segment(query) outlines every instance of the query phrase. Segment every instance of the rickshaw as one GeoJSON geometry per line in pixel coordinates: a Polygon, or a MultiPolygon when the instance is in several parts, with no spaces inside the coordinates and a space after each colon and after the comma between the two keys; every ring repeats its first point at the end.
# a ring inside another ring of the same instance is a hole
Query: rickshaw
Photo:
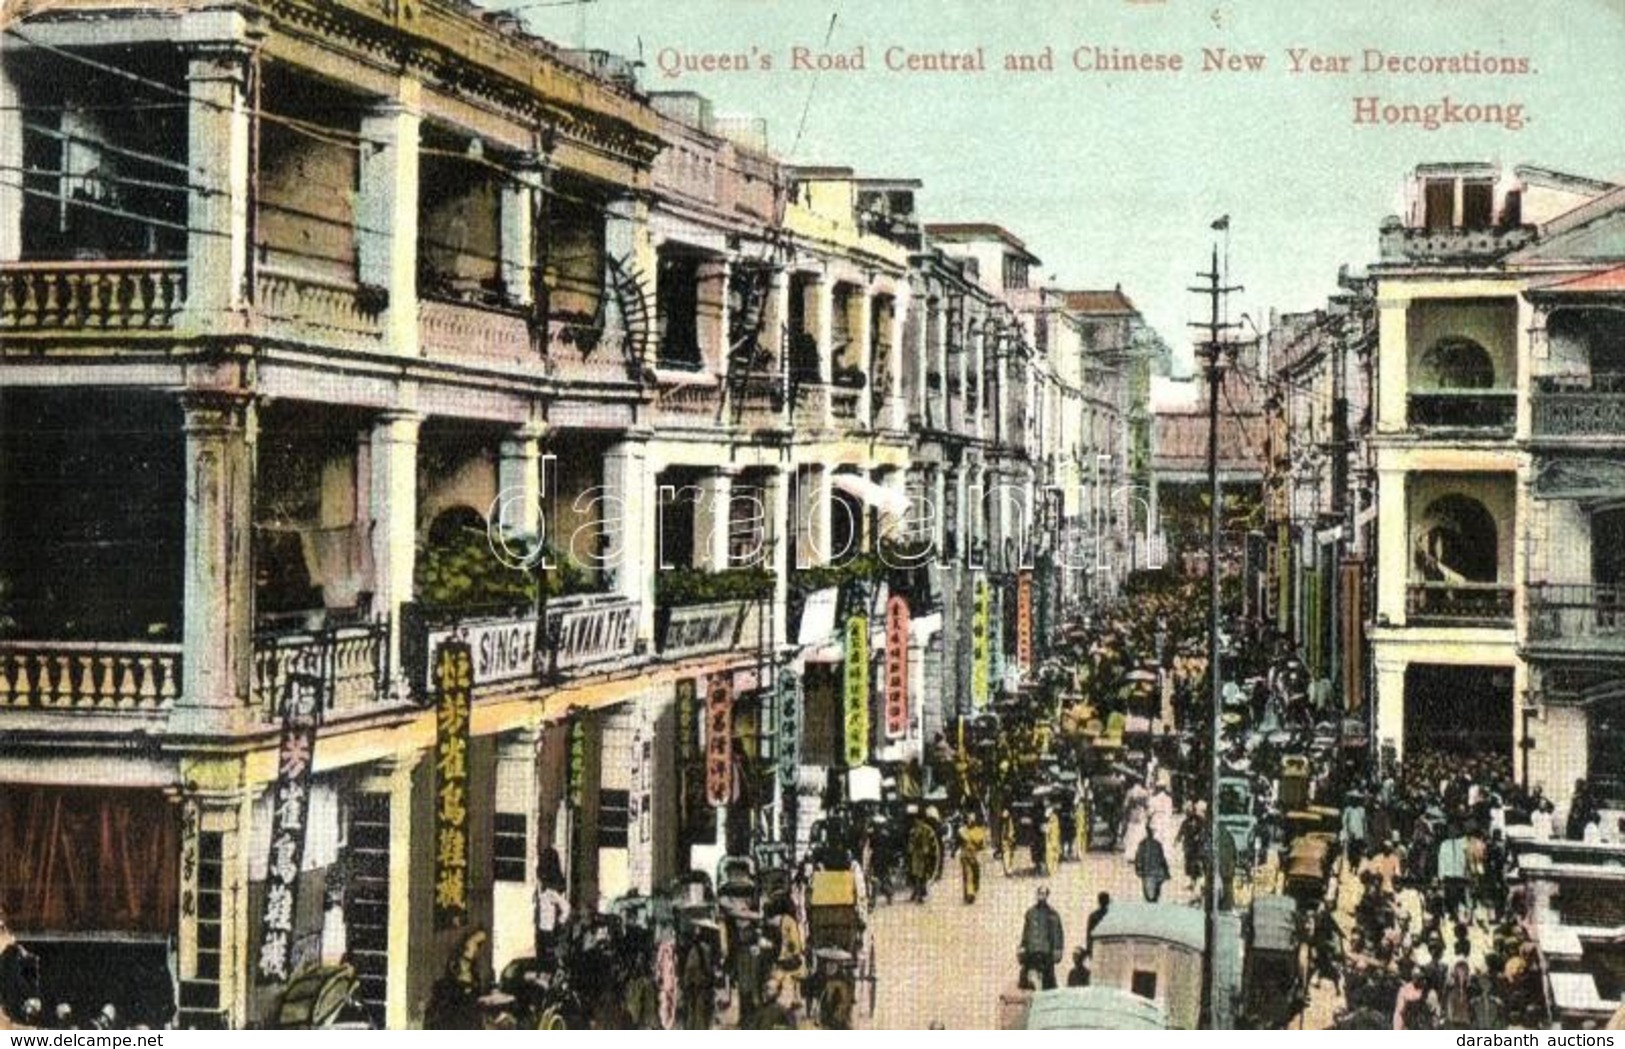
{"type": "Polygon", "coordinates": [[[1090,986],[1061,988],[1034,992],[1020,992],[1006,997],[1007,1010],[1000,1019],[999,1029],[1020,1030],[1167,1030],[1169,1021],[1162,1008],[1154,1002],[1129,992],[1111,988],[1090,986]]]}
{"type": "Polygon", "coordinates": [[[1253,791],[1251,781],[1244,777],[1221,777],[1219,781],[1219,825],[1230,833],[1238,856],[1250,855],[1252,838],[1256,822],[1253,810],[1253,791]]]}
{"type": "Polygon", "coordinates": [[[869,934],[854,877],[850,871],[814,871],[809,890],[807,906],[807,949],[814,963],[805,988],[805,998],[815,1011],[815,1017],[821,1028],[850,1030],[860,984],[865,986],[867,1014],[873,1016],[878,986],[874,945],[869,934]]]}
{"type": "Polygon", "coordinates": [[[354,969],[348,964],[311,966],[296,974],[289,982],[277,1006],[274,1025],[279,1029],[369,1029],[370,1024],[360,1018],[363,1014],[354,997],[360,986],[360,981],[354,969]]]}
{"type": "Polygon", "coordinates": [[[1121,843],[1123,812],[1128,787],[1126,777],[1116,771],[1094,775],[1089,782],[1087,833],[1087,846],[1092,851],[1114,851],[1121,843]]]}
{"type": "Polygon", "coordinates": [[[1324,898],[1336,848],[1336,838],[1332,834],[1316,832],[1301,835],[1293,841],[1282,868],[1282,892],[1296,901],[1300,909],[1311,910],[1324,898]]]}
{"type": "Polygon", "coordinates": [[[1059,815],[1050,811],[1047,802],[1048,789],[1041,789],[1028,799],[1011,801],[1006,808],[1006,817],[1002,820],[999,855],[1003,872],[1007,877],[1021,867],[1019,856],[1024,851],[1034,859],[1035,870],[1039,860],[1049,864],[1048,870],[1053,872],[1059,860],[1060,844],[1059,815]]]}
{"type": "Polygon", "coordinates": [[[736,901],[749,910],[760,910],[762,902],[755,861],[748,856],[725,855],[718,862],[716,881],[716,895],[719,902],[736,901]]]}
{"type": "Polygon", "coordinates": [[[1254,898],[1245,923],[1246,948],[1243,972],[1242,1021],[1256,1030],[1283,1028],[1303,1008],[1305,991],[1296,903],[1290,896],[1260,895],[1254,898]]]}

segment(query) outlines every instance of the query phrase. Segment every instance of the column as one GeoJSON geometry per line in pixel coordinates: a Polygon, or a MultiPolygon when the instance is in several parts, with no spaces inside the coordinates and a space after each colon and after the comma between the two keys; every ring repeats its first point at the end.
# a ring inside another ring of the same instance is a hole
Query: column
{"type": "Polygon", "coordinates": [[[765,483],[763,492],[770,546],[770,566],[774,579],[772,644],[775,649],[787,643],[788,637],[787,623],[788,579],[793,557],[791,546],[795,539],[794,534],[785,534],[790,512],[790,471],[782,467],[773,471],[765,483]]]}
{"type": "Polygon", "coordinates": [[[857,417],[859,426],[867,428],[873,425],[875,418],[874,412],[884,406],[884,391],[875,390],[875,379],[879,371],[873,358],[874,347],[872,337],[873,300],[874,290],[872,286],[866,285],[857,289],[855,317],[851,321],[851,340],[854,352],[851,357],[866,374],[865,386],[858,392],[857,417]]]}
{"type": "Polygon", "coordinates": [[[827,386],[832,381],[833,359],[834,280],[828,273],[817,275],[812,279],[813,304],[811,320],[818,349],[819,382],[827,386]]]}
{"type": "Polygon", "coordinates": [[[947,429],[949,424],[948,399],[947,312],[941,298],[936,298],[929,307],[934,322],[929,327],[927,352],[927,370],[937,374],[939,380],[936,390],[927,392],[928,402],[931,406],[929,416],[941,429],[947,429]]]}
{"type": "Polygon", "coordinates": [[[417,264],[418,243],[420,84],[413,79],[400,80],[398,97],[380,105],[361,120],[361,135],[368,142],[360,151],[360,191],[357,198],[357,243],[359,282],[387,290],[386,345],[397,355],[415,357],[418,351],[417,264]]]}
{"type": "Polygon", "coordinates": [[[720,374],[726,374],[731,347],[731,320],[728,294],[732,263],[726,258],[715,258],[702,263],[697,269],[698,287],[698,336],[702,358],[707,367],[720,374]]]}
{"type": "Polygon", "coordinates": [[[413,840],[413,776],[424,752],[411,751],[378,761],[360,783],[363,792],[388,794],[389,800],[389,860],[387,876],[389,902],[387,937],[385,1027],[389,1030],[405,1030],[422,1017],[414,1017],[411,991],[412,931],[412,862],[415,844],[413,840]]]}
{"type": "Polygon", "coordinates": [[[542,731],[531,725],[499,738],[497,745],[495,780],[495,812],[505,814],[523,814],[525,818],[525,867],[523,881],[493,880],[492,968],[499,974],[508,961],[534,954],[533,902],[539,851],[540,812],[540,785],[538,779],[538,756],[542,731]]]}
{"type": "Polygon", "coordinates": [[[729,565],[729,531],[731,500],[734,478],[739,472],[737,467],[722,467],[703,477],[699,482],[700,495],[695,508],[695,555],[697,567],[710,572],[725,571],[729,565]]]}
{"type": "MultiPolygon", "coordinates": [[[[218,952],[213,961],[218,965],[219,981],[218,1008],[231,1028],[245,1027],[249,1019],[249,1004],[255,988],[257,959],[250,954],[250,924],[261,920],[250,908],[248,846],[251,840],[252,791],[227,786],[223,768],[215,764],[193,771],[205,781],[197,792],[183,802],[183,839],[183,850],[192,844],[195,858],[201,856],[200,835],[218,836],[221,863],[219,891],[218,952]],[[197,834],[193,834],[188,824],[194,817],[197,834]]],[[[198,928],[210,903],[202,892],[195,890],[193,914],[186,914],[184,894],[179,939],[182,979],[202,977],[199,956],[204,947],[198,928]]]]}
{"type": "Polygon", "coordinates": [[[10,114],[0,122],[0,172],[6,173],[0,180],[0,263],[20,259],[22,246],[21,220],[24,197],[18,176],[23,166],[23,123],[31,117],[21,109],[22,99],[18,86],[5,62],[0,61],[0,112],[10,114]]]}
{"type": "Polygon", "coordinates": [[[611,446],[604,460],[604,531],[609,542],[604,554],[604,564],[613,592],[639,602],[639,639],[646,642],[652,638],[654,629],[654,549],[653,530],[657,516],[653,474],[648,465],[648,431],[630,429],[622,440],[611,446]]]}
{"type": "Polygon", "coordinates": [[[374,566],[374,615],[387,616],[390,622],[388,664],[393,679],[391,689],[404,694],[407,685],[401,664],[401,605],[412,600],[417,528],[417,444],[422,417],[412,412],[395,411],[383,413],[372,427],[370,451],[370,494],[372,550],[374,566]]]}
{"type": "MultiPolygon", "coordinates": [[[[499,449],[498,478],[498,502],[490,519],[507,535],[540,539],[541,524],[540,503],[542,496],[540,468],[540,442],[547,430],[544,423],[529,423],[511,432],[502,442],[499,449]]],[[[516,545],[514,553],[523,553],[516,545]]]]}
{"type": "Polygon", "coordinates": [[[1396,759],[1403,759],[1403,738],[1406,665],[1402,660],[1379,657],[1375,658],[1376,743],[1377,747],[1393,746],[1396,759]]]}
{"type": "Polygon", "coordinates": [[[249,160],[250,122],[246,101],[247,51],[235,45],[223,44],[193,51],[188,58],[187,78],[188,166],[192,188],[188,194],[187,310],[200,320],[241,306],[248,254],[249,160]]]}
{"type": "Polygon", "coordinates": [[[1377,520],[1376,613],[1379,624],[1385,619],[1392,625],[1402,625],[1406,622],[1407,590],[1410,574],[1410,546],[1407,524],[1408,512],[1405,470],[1383,468],[1378,470],[1377,520]]]}
{"type": "MultiPolygon", "coordinates": [[[[950,530],[949,521],[954,508],[949,505],[948,483],[945,471],[940,467],[931,467],[929,471],[928,496],[931,501],[932,523],[932,543],[938,552],[939,560],[947,562],[947,536],[950,530]]],[[[957,534],[957,527],[952,530],[957,534]]]]}
{"type": "Polygon", "coordinates": [[[905,321],[911,297],[911,286],[905,281],[898,281],[890,321],[889,354],[890,358],[888,370],[891,377],[891,387],[884,392],[888,416],[885,424],[890,428],[903,432],[908,426],[908,408],[905,398],[904,368],[908,359],[904,346],[906,327],[905,321]]]}
{"type": "Polygon", "coordinates": [[[193,391],[181,395],[185,435],[186,484],[182,687],[174,724],[196,729],[229,727],[244,710],[248,687],[252,623],[252,579],[250,573],[253,465],[251,448],[252,398],[239,391],[193,391]]]}
{"type": "Polygon", "coordinates": [[[1407,300],[1379,300],[1378,305],[1378,359],[1376,372],[1379,377],[1379,387],[1372,393],[1375,404],[1375,429],[1377,433],[1401,433],[1407,426],[1408,354],[1407,300]]]}
{"type": "Polygon", "coordinates": [[[798,487],[797,498],[799,522],[796,562],[800,568],[826,564],[832,552],[830,468],[816,464],[801,464],[797,476],[798,487]]]}
{"type": "Polygon", "coordinates": [[[541,170],[539,158],[528,156],[522,159],[502,188],[500,203],[500,255],[501,277],[505,294],[510,303],[522,307],[529,307],[534,301],[534,259],[536,244],[536,201],[541,189],[541,170]]]}

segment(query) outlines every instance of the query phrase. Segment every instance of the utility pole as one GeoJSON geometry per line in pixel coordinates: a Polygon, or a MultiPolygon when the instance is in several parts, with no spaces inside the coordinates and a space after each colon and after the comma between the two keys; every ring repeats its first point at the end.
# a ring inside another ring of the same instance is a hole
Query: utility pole
{"type": "MultiPolygon", "coordinates": [[[[1191,326],[1206,331],[1206,338],[1197,348],[1206,365],[1209,389],[1207,468],[1210,503],[1208,555],[1209,592],[1208,671],[1210,682],[1210,714],[1207,867],[1205,902],[1205,945],[1203,953],[1202,1017],[1205,1029],[1218,1029],[1219,1003],[1222,990],[1217,984],[1220,967],[1216,960],[1222,895],[1221,891],[1219,834],[1226,833],[1219,821],[1219,789],[1222,734],[1222,682],[1220,660],[1221,591],[1218,558],[1222,512],[1218,460],[1219,401],[1223,375],[1224,331],[1238,326],[1221,319],[1221,304],[1227,295],[1242,288],[1222,285],[1217,244],[1213,245],[1210,271],[1196,274],[1208,283],[1187,290],[1207,296],[1209,303],[1209,321],[1193,322],[1191,326]]],[[[1228,215],[1212,227],[1228,229],[1228,215]]]]}

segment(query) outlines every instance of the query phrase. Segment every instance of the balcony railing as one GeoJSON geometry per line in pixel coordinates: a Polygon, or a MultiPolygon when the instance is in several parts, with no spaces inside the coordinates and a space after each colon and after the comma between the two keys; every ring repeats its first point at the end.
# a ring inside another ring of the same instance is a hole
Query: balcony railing
{"type": "Polygon", "coordinates": [[[803,382],[795,387],[795,398],[793,416],[793,425],[797,430],[808,429],[817,430],[826,428],[830,416],[832,388],[823,384],[803,382]]]}
{"type": "Polygon", "coordinates": [[[1513,587],[1495,583],[1412,583],[1407,586],[1407,621],[1414,624],[1457,624],[1503,626],[1510,625],[1513,614],[1513,587]]]}
{"type": "Polygon", "coordinates": [[[657,405],[660,416],[665,421],[674,425],[714,427],[718,420],[721,403],[721,388],[708,374],[698,373],[693,381],[662,379],[658,386],[657,405]]]}
{"type": "Polygon", "coordinates": [[[1572,641],[1584,647],[1603,639],[1614,645],[1625,643],[1625,586],[1613,584],[1556,584],[1540,583],[1527,586],[1528,640],[1535,642],[1559,642],[1572,641]]]}
{"type": "Polygon", "coordinates": [[[562,382],[605,383],[622,384],[637,380],[641,374],[642,363],[635,368],[628,357],[627,335],[623,330],[601,327],[591,321],[581,319],[573,320],[556,317],[549,322],[546,358],[548,375],[562,382]]]}
{"type": "Polygon", "coordinates": [[[741,425],[747,429],[783,428],[786,424],[785,407],[786,396],[781,375],[769,374],[749,375],[734,394],[735,415],[741,425]]]}
{"type": "Polygon", "coordinates": [[[1438,229],[1390,224],[1383,227],[1380,233],[1379,249],[1382,260],[1434,261],[1457,260],[1488,260],[1521,247],[1534,240],[1537,231],[1533,225],[1492,228],[1446,228],[1438,229]]]}
{"type": "Polygon", "coordinates": [[[556,673],[567,673],[636,655],[640,603],[634,599],[610,595],[579,595],[570,597],[549,599],[546,610],[547,632],[552,648],[552,670],[556,673]]]}
{"type": "Polygon", "coordinates": [[[0,643],[0,708],[27,708],[127,712],[158,712],[171,708],[180,692],[183,650],[179,644],[159,645],[141,643],[4,641],[0,643]]]}
{"type": "Polygon", "coordinates": [[[518,367],[537,359],[532,347],[528,318],[522,313],[497,308],[436,299],[423,299],[419,305],[420,346],[424,355],[442,360],[494,364],[518,367]]]}
{"type": "Polygon", "coordinates": [[[1488,430],[1510,430],[1514,423],[1516,408],[1516,392],[1512,391],[1461,390],[1447,391],[1413,392],[1408,396],[1408,418],[1410,426],[1421,428],[1488,430]]]}
{"type": "Polygon", "coordinates": [[[1595,437],[1602,436],[1625,437],[1625,375],[1597,375],[1593,376],[1563,377],[1549,376],[1537,378],[1531,401],[1533,435],[1537,437],[1595,437]]]}
{"type": "Polygon", "coordinates": [[[289,675],[296,673],[310,674],[324,681],[324,716],[355,714],[384,705],[388,700],[389,622],[381,622],[289,633],[259,633],[254,638],[251,691],[252,704],[265,720],[275,722],[281,720],[283,694],[289,675]]]}
{"type": "Polygon", "coordinates": [[[15,262],[0,264],[0,330],[21,331],[90,329],[115,331],[165,329],[172,327],[184,307],[186,295],[186,275],[183,263],[164,261],[79,261],[71,262],[15,262]]]}
{"type": "Polygon", "coordinates": [[[384,291],[309,275],[278,271],[263,266],[256,275],[256,306],[260,321],[270,334],[313,343],[369,350],[381,349],[383,344],[382,316],[387,305],[384,291]]]}
{"type": "Polygon", "coordinates": [[[837,424],[854,425],[859,421],[859,412],[862,391],[842,388],[834,388],[830,391],[831,403],[831,417],[837,424]]]}

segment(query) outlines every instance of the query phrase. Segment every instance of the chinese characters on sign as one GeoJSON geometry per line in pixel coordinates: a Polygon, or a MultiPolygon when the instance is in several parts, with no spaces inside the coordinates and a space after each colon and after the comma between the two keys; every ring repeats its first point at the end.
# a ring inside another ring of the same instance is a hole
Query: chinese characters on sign
{"type": "Polygon", "coordinates": [[[780,785],[786,789],[794,788],[797,780],[801,746],[800,715],[800,689],[798,676],[789,668],[781,668],[777,673],[777,689],[779,713],[778,734],[778,774],[780,785]]]}
{"type": "Polygon", "coordinates": [[[989,588],[985,579],[980,579],[976,581],[971,620],[971,696],[973,705],[979,709],[987,705],[989,697],[989,588]]]}
{"type": "Polygon", "coordinates": [[[1017,612],[1016,623],[1017,665],[1019,673],[1028,674],[1033,668],[1033,573],[1025,570],[1018,574],[1017,612]]]}
{"type": "Polygon", "coordinates": [[[262,926],[262,937],[257,969],[259,983],[284,983],[290,975],[294,931],[295,897],[304,848],[312,763],[322,696],[323,678],[295,672],[287,678],[283,698],[283,721],[274,791],[271,838],[262,926]]]}
{"type": "Polygon", "coordinates": [[[473,671],[471,647],[463,642],[443,642],[437,650],[434,661],[437,696],[436,714],[434,911],[436,928],[459,926],[467,919],[469,901],[468,758],[473,671]]]}
{"type": "Polygon", "coordinates": [[[854,616],[848,619],[845,632],[844,723],[845,763],[849,768],[865,765],[868,757],[869,739],[869,624],[866,616],[854,616]]]}
{"type": "Polygon", "coordinates": [[[906,598],[900,595],[893,595],[886,606],[885,719],[886,737],[890,740],[902,739],[907,733],[909,718],[908,695],[908,672],[910,612],[906,598]]]}
{"type": "Polygon", "coordinates": [[[706,745],[706,779],[707,801],[712,807],[722,807],[730,802],[732,783],[732,750],[733,686],[731,673],[721,673],[711,676],[707,700],[706,745]]]}

